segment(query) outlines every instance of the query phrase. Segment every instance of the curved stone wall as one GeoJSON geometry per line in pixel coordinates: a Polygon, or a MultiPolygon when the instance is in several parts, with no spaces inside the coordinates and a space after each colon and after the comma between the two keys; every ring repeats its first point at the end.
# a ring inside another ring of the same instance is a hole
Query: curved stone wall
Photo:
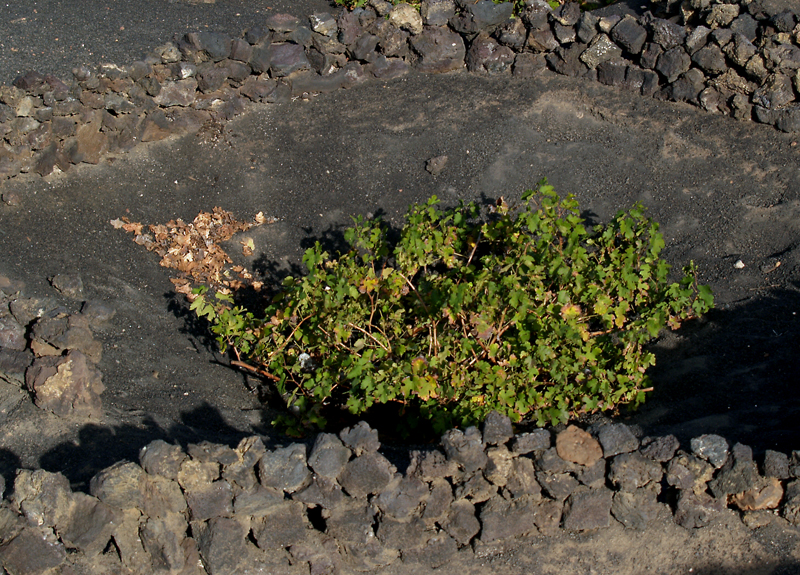
{"type": "Polygon", "coordinates": [[[368,8],[309,16],[306,21],[276,13],[237,37],[211,32],[187,33],[156,49],[150,57],[126,66],[111,64],[77,68],[69,81],[31,71],[17,78],[11,86],[0,86],[0,179],[32,171],[43,176],[82,163],[96,164],[107,153],[128,150],[139,142],[157,141],[174,134],[218,129],[218,123],[244,111],[252,102],[279,102],[353,86],[373,78],[385,80],[399,77],[414,69],[428,74],[466,69],[476,74],[512,74],[524,78],[549,71],[594,80],[647,96],[692,103],[712,112],[771,124],[786,132],[800,132],[800,18],[790,0],[737,0],[725,3],[708,0],[654,0],[651,11],[638,16],[621,3],[597,12],[583,12],[571,1],[554,10],[543,0],[531,0],[519,17],[512,17],[512,2],[496,4],[491,0],[422,0],[420,12],[403,3],[395,6],[383,0],[370,0],[368,8]]]}
{"type": "Polygon", "coordinates": [[[756,462],[750,448],[715,435],[701,435],[683,447],[674,436],[638,438],[625,424],[602,421],[585,430],[572,425],[556,433],[542,429],[514,436],[510,420],[494,412],[481,428],[447,431],[437,447],[408,453],[409,463],[402,471],[383,453],[377,432],[363,422],[336,435],[321,433],[310,443],[265,446],[260,437],[245,438],[236,448],[208,443],[189,445],[186,450],[158,439],[141,449],[138,463],[122,461],[98,473],[90,482],[90,494],[71,491],[67,477],[42,470],[18,470],[11,493],[0,509],[0,563],[11,575],[43,573],[70,565],[79,572],[212,574],[291,571],[318,573],[369,571],[397,563],[429,569],[440,568],[460,552],[487,557],[520,536],[602,530],[617,522],[632,530],[642,530],[667,516],[686,529],[702,528],[726,515],[738,515],[751,529],[781,518],[800,525],[800,451],[789,456],[769,450],[756,462]]]}

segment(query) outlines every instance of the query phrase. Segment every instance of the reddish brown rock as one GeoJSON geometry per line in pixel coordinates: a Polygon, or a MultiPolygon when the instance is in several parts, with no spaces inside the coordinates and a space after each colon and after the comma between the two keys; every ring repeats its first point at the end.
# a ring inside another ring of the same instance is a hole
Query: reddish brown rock
{"type": "Polygon", "coordinates": [[[746,491],[736,494],[731,497],[732,502],[740,509],[744,511],[750,511],[777,508],[783,496],[783,488],[779,479],[773,477],[765,479],[746,491]]]}
{"type": "Polygon", "coordinates": [[[602,458],[603,452],[599,442],[592,437],[589,433],[575,426],[570,425],[563,432],[559,433],[556,439],[556,449],[559,456],[566,461],[588,466],[592,465],[602,458]]]}
{"type": "Polygon", "coordinates": [[[100,122],[96,124],[87,124],[78,128],[75,136],[65,141],[64,150],[72,163],[77,164],[83,162],[93,164],[98,164],[101,158],[108,151],[108,136],[104,133],[100,132],[100,122]]]}

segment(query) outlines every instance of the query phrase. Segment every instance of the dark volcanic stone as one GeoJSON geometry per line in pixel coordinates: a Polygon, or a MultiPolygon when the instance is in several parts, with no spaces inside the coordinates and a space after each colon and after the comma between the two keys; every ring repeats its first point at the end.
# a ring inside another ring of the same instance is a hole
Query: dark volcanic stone
{"type": "Polygon", "coordinates": [[[70,488],[69,482],[64,475],[43,470],[32,471],[22,469],[17,471],[14,483],[14,489],[10,499],[30,524],[51,527],[62,524],[69,515],[73,495],[70,488]]]}
{"type": "Polygon", "coordinates": [[[448,511],[450,506],[454,499],[451,485],[446,479],[435,479],[431,484],[431,489],[426,501],[424,510],[422,516],[423,520],[429,523],[440,521],[448,511]]]}
{"type": "Polygon", "coordinates": [[[463,68],[466,52],[462,37],[446,27],[426,27],[420,35],[412,36],[409,40],[413,49],[419,56],[416,66],[422,73],[441,73],[463,68]]]}
{"type": "Polygon", "coordinates": [[[306,446],[298,444],[293,444],[286,448],[280,448],[266,454],[259,460],[258,469],[258,474],[261,484],[267,487],[284,490],[288,493],[292,493],[301,489],[310,483],[311,473],[306,464],[306,446]]]}
{"type": "Polygon", "coordinates": [[[597,26],[600,19],[589,11],[583,11],[576,27],[576,34],[579,41],[587,44],[591,42],[598,33],[597,26]]]}
{"type": "Polygon", "coordinates": [[[703,74],[698,69],[692,68],[665,89],[668,98],[676,101],[680,101],[696,103],[700,93],[705,87],[703,74]]]}
{"type": "Polygon", "coordinates": [[[691,455],[681,452],[669,462],[667,469],[666,476],[668,484],[677,487],[678,489],[699,492],[704,491],[707,483],[713,475],[714,468],[707,462],[691,455]]]}
{"type": "Polygon", "coordinates": [[[186,499],[191,512],[191,516],[194,521],[201,521],[216,517],[230,516],[233,510],[233,491],[231,486],[227,481],[222,480],[207,484],[200,485],[186,490],[186,499]]]}
{"type": "Polygon", "coordinates": [[[122,509],[139,508],[143,507],[143,496],[139,488],[141,477],[144,473],[141,467],[134,463],[121,461],[103,470],[93,477],[90,482],[90,493],[109,505],[122,509]]]}
{"type": "Polygon", "coordinates": [[[653,19],[650,25],[652,32],[653,42],[660,45],[666,51],[679,46],[683,44],[687,33],[684,28],[668,20],[660,19],[653,19]]]}
{"type": "Polygon", "coordinates": [[[28,527],[10,541],[0,546],[0,562],[10,574],[35,574],[44,573],[61,565],[66,559],[67,554],[63,544],[56,540],[45,538],[36,528],[28,527]]]}
{"type": "Polygon", "coordinates": [[[102,375],[87,358],[84,354],[76,350],[70,350],[63,356],[39,358],[26,372],[26,385],[34,395],[34,400],[37,406],[52,412],[61,417],[74,415],[84,417],[98,417],[102,412],[102,403],[100,397],[105,388],[102,382],[102,375]]]}
{"type": "Polygon", "coordinates": [[[366,453],[377,452],[380,447],[380,443],[377,430],[371,429],[366,422],[362,421],[353,427],[343,429],[339,434],[339,436],[346,446],[350,448],[357,457],[366,453]]]}
{"type": "Polygon", "coordinates": [[[703,527],[709,523],[714,517],[725,509],[726,505],[725,501],[712,498],[711,496],[704,492],[698,494],[691,491],[681,491],[676,508],[674,519],[676,523],[686,528],[698,528],[703,527]]]}
{"type": "Polygon", "coordinates": [[[731,450],[730,457],[709,484],[709,488],[715,497],[724,499],[724,496],[743,492],[752,488],[755,484],[758,474],[756,465],[753,459],[751,447],[736,443],[731,450]]]}
{"type": "Polygon", "coordinates": [[[515,56],[512,50],[506,46],[502,46],[493,38],[483,35],[479,35],[472,43],[466,57],[466,63],[467,69],[471,72],[490,74],[495,74],[509,72],[515,56]]]}
{"type": "Polygon", "coordinates": [[[231,49],[232,38],[222,33],[214,32],[200,32],[196,35],[199,42],[199,47],[211,60],[216,62],[229,57],[231,49]]]}
{"type": "Polygon", "coordinates": [[[341,487],[334,480],[320,476],[315,475],[312,480],[309,486],[293,494],[291,499],[311,505],[315,505],[320,506],[326,509],[331,509],[337,506],[344,500],[345,496],[341,487]]]}
{"type": "MultiPolygon", "coordinates": [[[[233,504],[234,513],[240,516],[260,517],[272,507],[281,504],[285,501],[283,493],[278,490],[266,488],[260,485],[257,485],[249,490],[240,492],[235,496],[233,504]]],[[[316,501],[309,501],[313,504],[321,504],[316,501]]],[[[298,493],[293,494],[293,499],[297,498],[298,493]]]]}
{"type": "Polygon", "coordinates": [[[580,59],[590,68],[594,69],[601,63],[610,60],[616,60],[622,56],[622,49],[614,43],[604,34],[600,34],[595,37],[587,49],[581,54],[580,59]]]}
{"type": "Polygon", "coordinates": [[[493,496],[498,492],[498,487],[489,482],[482,474],[477,473],[464,482],[459,484],[455,489],[455,495],[456,499],[460,499],[465,498],[476,504],[487,500],[493,496]]]}
{"type": "Polygon", "coordinates": [[[579,76],[586,72],[587,68],[580,59],[580,55],[584,52],[587,46],[578,42],[574,42],[569,48],[559,47],[556,51],[549,54],[546,57],[548,63],[552,69],[561,74],[568,76],[579,76]]]}
{"type": "Polygon", "coordinates": [[[707,460],[711,465],[718,469],[727,461],[729,444],[723,437],[713,434],[706,434],[701,436],[691,439],[690,444],[692,453],[703,459],[707,460]]]}
{"type": "Polygon", "coordinates": [[[560,45],[558,41],[555,37],[551,29],[549,27],[541,30],[531,30],[528,36],[527,46],[536,52],[550,52],[557,49],[560,45]]]}
{"type": "Polygon", "coordinates": [[[396,485],[390,484],[389,488],[381,492],[378,496],[375,501],[378,506],[384,514],[398,520],[404,520],[417,510],[429,492],[428,486],[418,479],[411,477],[404,477],[396,485]]]}
{"type": "Polygon", "coordinates": [[[759,20],[766,20],[772,18],[785,11],[793,11],[796,7],[795,0],[753,0],[747,7],[748,12],[755,18],[759,20]]]}
{"type": "Polygon", "coordinates": [[[115,527],[122,519],[121,512],[100,501],[94,497],[81,493],[75,493],[73,497],[71,513],[64,525],[58,528],[59,534],[62,541],[67,547],[76,549],[88,556],[95,556],[103,552],[110,540],[115,527]]]}
{"type": "Polygon", "coordinates": [[[449,430],[442,436],[441,441],[442,446],[448,459],[455,462],[468,473],[472,473],[475,471],[484,467],[488,461],[488,457],[484,451],[481,434],[477,428],[471,427],[464,432],[460,430],[454,429],[449,430]]]}
{"type": "Polygon", "coordinates": [[[609,458],[624,453],[628,453],[636,450],[639,446],[639,441],[627,425],[620,423],[613,423],[601,426],[597,432],[597,438],[603,449],[603,453],[604,457],[609,458]]]}
{"type": "Polygon", "coordinates": [[[343,504],[332,509],[326,521],[327,533],[331,535],[341,544],[347,546],[353,544],[362,544],[366,539],[374,534],[373,527],[375,516],[374,508],[364,505],[362,501],[346,500],[343,504]]]}
{"type": "Polygon", "coordinates": [[[658,59],[664,52],[663,48],[659,45],[654,43],[649,43],[645,45],[640,57],[640,65],[646,69],[652,69],[656,66],[658,59]]]}
{"type": "Polygon", "coordinates": [[[424,451],[424,452],[415,450],[410,453],[411,460],[407,469],[407,475],[418,477],[424,481],[430,481],[441,478],[452,477],[458,470],[456,462],[447,460],[446,456],[439,450],[424,451]]]}
{"type": "Polygon", "coordinates": [[[252,56],[253,48],[250,43],[243,39],[239,38],[232,41],[230,52],[230,59],[241,62],[248,62],[252,56]]]}
{"type": "Polygon", "coordinates": [[[696,26],[687,36],[685,42],[685,48],[690,55],[694,55],[694,53],[705,46],[711,30],[703,26],[696,26]]]}
{"type": "Polygon", "coordinates": [[[800,525],[800,480],[794,480],[787,483],[784,496],[781,515],[788,521],[794,525],[800,525]]]}
{"type": "Polygon", "coordinates": [[[481,525],[480,540],[485,543],[527,535],[536,530],[533,511],[538,503],[532,498],[526,498],[509,501],[496,496],[485,503],[480,512],[480,521],[481,525]]]}
{"type": "Polygon", "coordinates": [[[791,10],[786,10],[773,16],[770,20],[771,24],[775,27],[778,32],[792,32],[800,16],[796,15],[791,10]]]}
{"type": "Polygon", "coordinates": [[[552,12],[552,19],[563,26],[574,26],[578,21],[581,15],[580,5],[578,3],[569,1],[562,4],[552,12]]]}
{"type": "Polygon", "coordinates": [[[505,443],[514,436],[514,431],[511,426],[511,421],[507,416],[492,410],[486,417],[486,419],[483,423],[483,442],[488,445],[500,445],[505,443]]]}
{"type": "Polygon", "coordinates": [[[155,440],[139,450],[139,461],[144,470],[149,474],[160,475],[169,479],[175,479],[182,463],[187,457],[179,445],[171,445],[162,440],[155,440]]]}
{"type": "Polygon", "coordinates": [[[34,354],[29,350],[16,350],[0,348],[0,371],[9,376],[20,378],[24,375],[25,371],[31,364],[34,360],[34,354]]]}
{"type": "Polygon", "coordinates": [[[340,483],[347,493],[353,497],[362,498],[379,492],[387,486],[394,476],[395,469],[386,458],[376,452],[371,452],[351,460],[345,467],[340,476],[340,483]]]}
{"type": "Polygon", "coordinates": [[[691,59],[687,53],[680,47],[675,47],[664,52],[658,59],[655,70],[665,77],[666,81],[671,84],[682,74],[688,71],[691,65],[691,59]]]}
{"type": "Polygon", "coordinates": [[[572,531],[584,531],[607,527],[611,524],[611,510],[613,493],[608,488],[591,489],[581,486],[569,498],[564,506],[563,528],[572,531]]]}
{"type": "Polygon", "coordinates": [[[376,536],[387,547],[396,549],[404,549],[415,548],[425,544],[430,534],[425,532],[425,525],[419,518],[415,518],[409,521],[399,521],[389,517],[380,516],[376,536]]]}
{"type": "Polygon", "coordinates": [[[257,74],[265,73],[269,70],[272,55],[271,44],[265,45],[257,45],[253,50],[248,63],[253,71],[257,74]]]}
{"type": "Polygon", "coordinates": [[[707,73],[716,75],[722,73],[727,69],[727,65],[725,57],[721,49],[715,45],[708,45],[694,53],[691,58],[694,63],[702,70],[707,73]]]}
{"type": "Polygon", "coordinates": [[[140,526],[139,533],[141,543],[144,549],[152,558],[154,566],[158,569],[182,569],[185,564],[185,558],[184,549],[181,545],[186,536],[187,525],[183,515],[171,514],[170,516],[161,518],[149,518],[140,526]]]}
{"type": "Polygon", "coordinates": [[[577,474],[577,478],[579,482],[591,488],[596,488],[606,484],[606,472],[607,462],[605,459],[601,459],[591,466],[581,468],[577,474]]]}
{"type": "Polygon", "coordinates": [[[358,12],[345,10],[341,12],[341,13],[337,22],[339,31],[338,36],[338,41],[345,45],[349,46],[354,43],[359,36],[363,33],[363,29],[359,21],[358,12]]]}
{"type": "Polygon", "coordinates": [[[409,53],[409,47],[408,43],[409,33],[398,29],[385,20],[379,20],[369,27],[369,31],[379,38],[379,51],[384,55],[388,57],[406,57],[409,53]]]}
{"type": "Polygon", "coordinates": [[[247,526],[234,518],[220,518],[213,518],[197,538],[197,543],[202,556],[204,565],[211,575],[236,573],[240,564],[247,556],[247,526]]]}
{"type": "Polygon", "coordinates": [[[724,51],[731,60],[736,64],[740,66],[745,66],[750,59],[756,54],[757,48],[744,36],[740,34],[734,34],[731,41],[724,47],[724,51]]]}
{"type": "Polygon", "coordinates": [[[272,550],[284,548],[294,544],[298,544],[304,541],[308,532],[305,521],[304,506],[301,502],[286,501],[279,504],[272,506],[260,517],[252,523],[252,531],[258,547],[264,550],[272,550]]]}
{"type": "Polygon", "coordinates": [[[794,92],[792,87],[792,83],[789,77],[783,74],[771,74],[763,85],[755,90],[752,96],[752,102],[761,106],[767,109],[779,109],[794,101],[794,92]]]}
{"type": "Polygon", "coordinates": [[[603,84],[614,86],[620,86],[624,85],[625,81],[627,65],[622,61],[606,61],[600,63],[597,68],[598,81],[603,84]]]}
{"type": "Polygon", "coordinates": [[[228,70],[223,67],[219,67],[209,63],[199,65],[196,77],[198,81],[198,87],[202,92],[207,93],[215,91],[221,88],[228,76],[228,70]]]}
{"type": "Polygon", "coordinates": [[[554,473],[564,473],[570,471],[575,471],[576,465],[561,458],[558,454],[557,448],[553,447],[536,454],[535,461],[537,472],[554,473]]]}
{"type": "Polygon", "coordinates": [[[651,489],[637,489],[631,492],[618,492],[614,494],[611,510],[612,515],[627,528],[637,530],[644,530],[653,522],[664,507],[657,502],[657,493],[651,489]]]}
{"type": "Polygon", "coordinates": [[[511,462],[511,468],[505,485],[505,489],[513,498],[517,498],[527,495],[541,495],[541,487],[536,480],[536,474],[533,461],[524,457],[519,458],[514,458],[511,462]]]}
{"type": "Polygon", "coordinates": [[[644,45],[647,38],[647,32],[645,28],[640,25],[634,17],[630,16],[625,16],[611,31],[611,38],[629,53],[635,55],[640,53],[644,45]]]}
{"type": "Polygon", "coordinates": [[[351,456],[351,452],[341,441],[337,436],[327,433],[321,433],[317,437],[314,445],[308,458],[308,463],[317,475],[335,479],[341,472],[351,456]]]}
{"type": "Polygon", "coordinates": [[[609,480],[621,491],[631,492],[652,483],[658,483],[661,479],[663,472],[660,464],[638,453],[625,453],[614,457],[609,467],[609,480]]]}
{"type": "Polygon", "coordinates": [[[574,26],[565,26],[560,24],[556,22],[553,25],[553,32],[555,36],[559,43],[563,45],[573,43],[576,39],[576,32],[574,26]]]}
{"type": "Polygon", "coordinates": [[[374,35],[365,33],[358,38],[351,49],[351,54],[355,59],[367,62],[373,61],[377,56],[376,48],[380,39],[374,35]]]}
{"type": "Polygon", "coordinates": [[[512,445],[512,452],[519,455],[525,454],[537,451],[543,451],[551,448],[552,440],[550,431],[545,429],[537,429],[532,432],[519,434],[515,436],[512,445]]]}
{"type": "Polygon", "coordinates": [[[261,457],[266,454],[266,449],[261,439],[255,436],[251,436],[240,441],[234,451],[238,457],[237,461],[224,466],[222,472],[222,478],[239,487],[246,490],[253,488],[257,482],[255,471],[256,466],[261,457]]]}
{"type": "Polygon", "coordinates": [[[455,16],[456,8],[453,0],[422,0],[420,8],[420,13],[426,26],[444,26],[448,24],[449,19],[455,16]]]}
{"type": "Polygon", "coordinates": [[[527,36],[527,30],[523,22],[520,18],[515,18],[504,25],[496,31],[495,36],[502,45],[507,46],[515,50],[519,50],[524,46],[527,36]]]}
{"type": "MultiPolygon", "coordinates": [[[[300,70],[310,69],[310,64],[306,56],[302,45],[290,43],[282,43],[270,45],[269,69],[272,77],[283,77],[300,70]]],[[[252,66],[255,72],[261,72],[261,70],[257,70],[255,66],[252,66]]]]}
{"type": "Polygon", "coordinates": [[[451,18],[449,22],[453,29],[459,32],[467,34],[474,34],[482,31],[487,32],[493,31],[496,27],[505,23],[511,18],[513,11],[513,3],[505,2],[496,5],[492,0],[479,0],[476,2],[470,2],[466,4],[462,15],[451,18]]]}
{"type": "Polygon", "coordinates": [[[740,14],[730,25],[729,29],[735,33],[741,34],[750,41],[753,42],[757,39],[758,33],[758,23],[750,14],[740,14]]]}
{"type": "Polygon", "coordinates": [[[672,435],[653,438],[647,438],[642,441],[642,447],[639,452],[646,457],[662,463],[669,461],[674,455],[680,445],[678,439],[672,435]]]}
{"type": "Polygon", "coordinates": [[[449,517],[443,528],[460,546],[467,545],[476,534],[480,531],[481,525],[475,514],[475,506],[468,501],[463,499],[454,502],[451,506],[449,517]]]}
{"type": "Polygon", "coordinates": [[[559,473],[555,474],[545,473],[537,473],[536,478],[539,483],[547,494],[553,499],[560,502],[563,501],[579,488],[579,482],[571,475],[567,473],[559,473]]]}
{"type": "Polygon", "coordinates": [[[263,76],[250,76],[242,85],[239,89],[240,93],[253,101],[258,102],[262,101],[275,91],[277,85],[277,81],[263,76]]]}
{"type": "Polygon", "coordinates": [[[775,127],[784,132],[791,133],[800,132],[800,105],[796,104],[791,104],[778,111],[778,115],[775,121],[775,127]]]}

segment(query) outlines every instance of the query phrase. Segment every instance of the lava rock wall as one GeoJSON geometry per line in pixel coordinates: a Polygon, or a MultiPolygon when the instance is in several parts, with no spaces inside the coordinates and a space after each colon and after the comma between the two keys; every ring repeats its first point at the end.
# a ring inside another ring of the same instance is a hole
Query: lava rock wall
{"type": "Polygon", "coordinates": [[[310,15],[306,20],[278,13],[252,25],[238,37],[208,31],[179,35],[144,59],[125,66],[114,64],[76,68],[70,81],[31,71],[0,90],[0,180],[28,172],[44,175],[81,163],[98,164],[106,153],[126,151],[138,143],[156,141],[178,134],[218,131],[220,123],[244,111],[251,103],[280,102],[354,86],[371,79],[390,80],[414,70],[425,73],[442,73],[462,70],[488,75],[507,74],[527,78],[550,71],[599,82],[647,96],[693,104],[708,111],[769,124],[787,132],[800,132],[800,16],[793,0],[652,0],[651,10],[639,15],[620,3],[595,12],[583,12],[571,1],[554,10],[543,0],[529,0],[521,14],[513,16],[511,2],[496,4],[491,0],[423,0],[419,11],[408,5],[371,0],[366,8],[310,15]]]}
{"type": "Polygon", "coordinates": [[[687,529],[701,529],[718,520],[738,517],[752,529],[777,520],[800,526],[800,451],[790,456],[769,450],[756,462],[750,448],[715,435],[702,435],[683,447],[674,436],[638,438],[627,425],[602,420],[586,429],[571,425],[556,432],[545,429],[514,435],[509,419],[493,411],[480,429],[446,431],[437,447],[408,451],[404,470],[398,472],[396,453],[382,448],[376,431],[363,422],[336,435],[321,432],[311,442],[268,446],[257,436],[246,438],[235,448],[208,443],[192,444],[186,450],[158,439],[141,449],[138,462],[121,461],[98,473],[90,482],[89,494],[72,491],[66,476],[41,470],[19,470],[8,498],[0,506],[0,563],[9,574],[36,574],[71,567],[77,572],[210,574],[255,572],[318,573],[372,571],[397,563],[433,570],[462,553],[485,558],[521,537],[597,531],[618,523],[631,530],[642,530],[668,519],[687,529]]]}

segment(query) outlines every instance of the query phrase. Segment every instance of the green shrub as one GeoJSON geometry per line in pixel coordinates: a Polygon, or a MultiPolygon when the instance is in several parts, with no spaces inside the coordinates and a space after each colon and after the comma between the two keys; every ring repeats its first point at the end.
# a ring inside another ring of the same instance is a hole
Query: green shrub
{"type": "Polygon", "coordinates": [[[222,347],[232,346],[239,357],[268,376],[300,418],[294,423],[324,428],[326,405],[343,408],[360,415],[374,405],[391,403],[431,422],[435,431],[478,422],[492,409],[508,415],[514,422],[526,417],[539,425],[562,422],[578,414],[641,403],[649,386],[646,370],[656,359],[643,346],[666,326],[676,329],[683,320],[703,314],[714,305],[710,288],[697,285],[694,265],[690,263],[678,283],[667,283],[669,265],[658,257],[664,243],[657,224],[646,219],[639,205],[588,233],[572,196],[561,199],[543,179],[536,191],[526,190],[520,207],[510,208],[502,199],[488,211],[472,203],[441,211],[436,198],[411,208],[398,240],[392,243],[383,222],[356,218],[345,236],[350,250],[334,258],[318,244],[303,255],[309,273],[303,278],[288,278],[261,318],[235,304],[229,294],[212,298],[200,287],[191,309],[209,319],[222,347]]]}

